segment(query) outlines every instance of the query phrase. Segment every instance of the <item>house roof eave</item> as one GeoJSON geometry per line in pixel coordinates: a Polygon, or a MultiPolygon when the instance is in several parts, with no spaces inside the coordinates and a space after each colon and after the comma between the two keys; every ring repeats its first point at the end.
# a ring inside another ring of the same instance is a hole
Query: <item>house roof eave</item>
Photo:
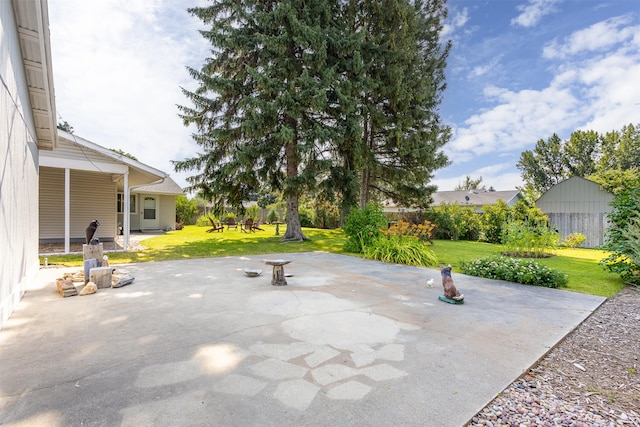
{"type": "Polygon", "coordinates": [[[155,180],[168,178],[170,176],[163,171],[118,153],[71,133],[59,130],[58,137],[66,140],[71,143],[94,151],[110,159],[146,174],[156,178],[155,180]]]}
{"type": "Polygon", "coordinates": [[[18,30],[18,35],[25,71],[27,88],[29,93],[29,102],[34,121],[36,142],[39,150],[52,150],[56,149],[57,135],[56,111],[54,90],[47,0],[13,0],[13,8],[18,30]]]}

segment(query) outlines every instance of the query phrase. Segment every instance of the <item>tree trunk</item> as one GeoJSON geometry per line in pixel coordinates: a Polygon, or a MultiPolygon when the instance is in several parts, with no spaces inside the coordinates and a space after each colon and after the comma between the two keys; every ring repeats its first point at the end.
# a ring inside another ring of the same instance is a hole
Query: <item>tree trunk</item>
{"type": "MultiPolygon", "coordinates": [[[[296,186],[289,188],[286,192],[287,201],[286,202],[286,220],[287,228],[282,240],[289,241],[299,241],[308,240],[302,233],[298,210],[299,198],[299,190],[296,186]]],[[[287,143],[285,150],[286,162],[286,172],[288,180],[293,180],[298,174],[298,165],[296,149],[297,138],[294,137],[294,140],[287,143]]]]}
{"type": "Polygon", "coordinates": [[[287,227],[286,232],[282,238],[282,240],[289,241],[299,241],[308,240],[302,232],[298,211],[298,194],[292,194],[287,196],[286,207],[286,221],[287,227]]]}
{"type": "Polygon", "coordinates": [[[360,176],[360,194],[359,203],[360,209],[363,209],[367,204],[369,200],[369,182],[370,176],[369,169],[366,167],[362,169],[360,176]]]}
{"type": "MultiPolygon", "coordinates": [[[[366,154],[364,159],[365,163],[362,168],[360,175],[360,193],[359,204],[360,209],[362,209],[367,205],[369,201],[370,183],[371,175],[369,163],[369,159],[368,159],[366,154]]],[[[371,144],[370,137],[371,133],[369,119],[365,117],[363,125],[363,140],[369,149],[369,153],[371,153],[371,144]]]]}

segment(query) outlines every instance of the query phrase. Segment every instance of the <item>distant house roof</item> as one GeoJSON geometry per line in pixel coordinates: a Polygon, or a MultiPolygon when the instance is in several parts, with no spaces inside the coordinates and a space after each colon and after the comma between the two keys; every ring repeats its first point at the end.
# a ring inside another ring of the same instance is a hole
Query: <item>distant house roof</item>
{"type": "Polygon", "coordinates": [[[170,177],[166,177],[162,182],[153,184],[146,185],[138,187],[133,190],[138,193],[160,194],[169,195],[183,195],[184,193],[181,187],[170,177]]]}
{"type": "MultiPolygon", "coordinates": [[[[434,207],[439,206],[444,203],[449,204],[453,204],[457,203],[462,206],[474,207],[479,212],[484,205],[495,205],[499,200],[503,200],[507,205],[511,206],[522,198],[521,194],[519,190],[498,191],[474,190],[462,190],[460,191],[440,191],[432,194],[433,202],[430,206],[434,207]]],[[[384,213],[399,213],[420,211],[416,208],[408,208],[396,205],[391,200],[387,200],[383,206],[384,213]]]]}
{"type": "Polygon", "coordinates": [[[440,191],[432,194],[433,202],[432,206],[438,206],[444,203],[448,203],[453,204],[457,203],[463,206],[481,207],[485,205],[492,205],[497,204],[498,200],[502,200],[510,206],[517,202],[522,197],[519,190],[496,191],[474,190],[463,190],[459,191],[440,191]]]}

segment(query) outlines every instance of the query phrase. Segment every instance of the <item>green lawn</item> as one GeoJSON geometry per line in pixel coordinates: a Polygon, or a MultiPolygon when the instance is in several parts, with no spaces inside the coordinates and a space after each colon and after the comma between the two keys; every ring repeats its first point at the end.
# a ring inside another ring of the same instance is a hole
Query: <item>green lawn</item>
{"type": "MultiPolygon", "coordinates": [[[[114,264],[157,261],[210,257],[251,255],[269,253],[303,252],[320,251],[344,254],[343,248],[345,237],[341,230],[328,230],[304,228],[304,234],[312,240],[299,243],[295,242],[283,243],[280,239],[286,228],[280,225],[280,236],[275,236],[275,226],[263,225],[264,230],[249,234],[234,230],[226,230],[222,232],[205,233],[208,227],[187,226],[182,230],[169,232],[163,235],[152,237],[141,242],[147,249],[143,251],[108,253],[110,262],[114,264]]],[[[608,297],[615,295],[624,285],[619,276],[606,272],[598,263],[605,255],[603,251],[584,249],[560,249],[555,257],[537,260],[541,263],[570,275],[567,290],[608,297]]],[[[436,240],[431,247],[440,263],[453,265],[454,271],[459,268],[461,261],[470,260],[498,253],[503,248],[499,245],[477,242],[436,240]]],[[[75,266],[83,265],[82,255],[67,255],[63,256],[48,256],[48,263],[75,266]]]]}
{"type": "MultiPolygon", "coordinates": [[[[342,253],[342,249],[345,239],[341,230],[304,229],[305,235],[311,239],[300,243],[296,242],[282,243],[281,237],[287,229],[284,225],[280,225],[280,236],[275,236],[275,225],[260,225],[265,230],[252,233],[245,233],[238,230],[226,230],[222,232],[206,233],[208,227],[186,226],[183,230],[173,231],[141,241],[142,245],[146,246],[147,250],[132,252],[112,252],[107,254],[111,263],[124,263],[158,261],[211,257],[253,255],[253,254],[321,251],[337,253],[342,253]]],[[[49,264],[82,265],[82,255],[67,255],[63,256],[48,256],[49,264]]]]}
{"type": "MultiPolygon", "coordinates": [[[[609,297],[613,296],[625,286],[619,276],[608,272],[598,263],[607,254],[603,251],[577,248],[579,249],[559,249],[555,251],[556,256],[535,260],[538,262],[565,273],[569,275],[569,283],[565,289],[577,292],[609,297]]],[[[436,240],[431,248],[437,256],[438,262],[452,265],[454,272],[460,265],[462,261],[470,260],[500,253],[502,249],[501,245],[479,242],[436,240]]]]}

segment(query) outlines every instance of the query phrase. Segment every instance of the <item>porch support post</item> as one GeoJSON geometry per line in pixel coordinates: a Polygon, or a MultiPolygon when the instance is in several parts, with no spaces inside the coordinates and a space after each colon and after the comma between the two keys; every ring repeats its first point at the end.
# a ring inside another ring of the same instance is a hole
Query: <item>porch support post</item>
{"type": "Polygon", "coordinates": [[[128,180],[129,171],[124,174],[124,180],[123,184],[124,188],[124,197],[123,220],[123,248],[126,252],[128,249],[129,240],[130,232],[130,190],[128,180]]]}
{"type": "Polygon", "coordinates": [[[64,199],[64,253],[67,254],[70,252],[70,169],[65,167],[64,199]]]}

